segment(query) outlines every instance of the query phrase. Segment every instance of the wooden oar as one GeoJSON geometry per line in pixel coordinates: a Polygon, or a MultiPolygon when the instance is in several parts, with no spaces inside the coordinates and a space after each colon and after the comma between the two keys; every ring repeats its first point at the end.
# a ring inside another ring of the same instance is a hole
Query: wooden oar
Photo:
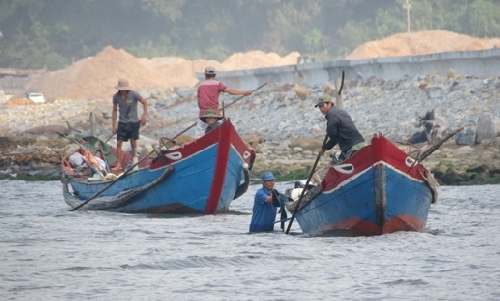
{"type": "Polygon", "coordinates": [[[70,209],[70,211],[74,211],[79,209],[84,206],[91,201],[99,196],[105,191],[115,184],[117,182],[122,179],[126,177],[126,175],[142,162],[146,159],[154,152],[154,150],[150,152],[143,158],[135,164],[130,167],[126,172],[121,175],[118,179],[113,181],[108,185],[92,196],[86,201],[79,205],[74,208],[70,209]]]}
{"type": "MultiPolygon", "coordinates": [[[[197,125],[197,122],[194,123],[187,128],[182,131],[172,138],[171,140],[174,140],[187,131],[197,125]]],[[[227,108],[243,98],[248,95],[242,95],[235,100],[229,104],[225,106],[223,104],[223,106],[220,110],[224,111],[227,108]]],[[[256,89],[252,90],[252,93],[264,87],[268,83],[265,83],[256,89]]]]}
{"type": "MultiPolygon", "coordinates": [[[[321,158],[322,154],[323,153],[319,152],[312,168],[309,176],[305,184],[296,206],[295,207],[291,218],[286,231],[285,234],[289,234],[290,229],[294,219],[296,213],[300,207],[300,204],[305,193],[307,189],[309,183],[314,173],[320,158],[321,158]]],[[[323,146],[324,146],[328,138],[328,134],[326,134],[324,139],[323,142],[323,146]]]]}

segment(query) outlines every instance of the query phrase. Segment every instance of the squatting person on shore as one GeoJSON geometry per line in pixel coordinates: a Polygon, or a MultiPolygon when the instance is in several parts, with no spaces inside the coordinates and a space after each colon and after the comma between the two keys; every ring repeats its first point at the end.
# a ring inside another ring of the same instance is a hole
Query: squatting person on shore
{"type": "Polygon", "coordinates": [[[275,182],[275,178],[272,172],[267,171],[262,174],[262,186],[256,193],[254,199],[253,212],[251,221],[249,229],[249,232],[269,232],[274,230],[274,223],[276,218],[277,208],[273,205],[273,201],[272,192],[274,188],[275,182]]]}
{"type": "Polygon", "coordinates": [[[206,128],[206,123],[201,120],[201,117],[205,115],[207,109],[214,109],[217,114],[221,116],[219,109],[219,93],[224,92],[234,95],[249,95],[253,92],[250,90],[236,90],[227,88],[224,84],[216,80],[216,72],[215,68],[209,66],[205,68],[205,81],[201,83],[198,87],[197,91],[198,101],[198,106],[200,110],[199,115],[200,119],[197,124],[195,132],[195,137],[198,138],[204,135],[206,128]]]}
{"type": "Polygon", "coordinates": [[[327,150],[331,149],[338,144],[340,148],[341,152],[338,160],[342,161],[348,158],[358,150],[365,146],[365,141],[364,139],[356,127],[350,115],[345,110],[335,107],[330,96],[326,94],[319,97],[318,102],[314,107],[319,107],[321,112],[325,117],[327,121],[327,132],[329,139],[319,151],[321,155],[327,150]]]}
{"type": "Polygon", "coordinates": [[[117,164],[114,170],[117,171],[123,171],[122,160],[123,156],[122,147],[122,143],[127,142],[130,138],[131,152],[132,157],[134,159],[137,145],[136,139],[137,141],[139,138],[139,129],[141,125],[145,125],[147,120],[147,102],[138,92],[133,90],[129,85],[128,81],[124,79],[119,79],[118,84],[115,88],[119,91],[113,96],[112,125],[112,132],[117,134],[117,164]],[[141,119],[138,118],[137,102],[143,103],[143,113],[141,119]],[[117,111],[119,111],[119,115],[118,126],[117,124],[117,111]]]}

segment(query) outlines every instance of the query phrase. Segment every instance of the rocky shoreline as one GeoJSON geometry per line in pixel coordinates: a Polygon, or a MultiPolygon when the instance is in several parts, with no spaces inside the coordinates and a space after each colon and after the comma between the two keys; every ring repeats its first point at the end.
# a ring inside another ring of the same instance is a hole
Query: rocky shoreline
{"type": "MultiPolygon", "coordinates": [[[[431,109],[453,129],[462,126],[467,128],[445,144],[423,162],[433,172],[440,183],[446,185],[456,185],[500,183],[500,81],[498,77],[478,78],[457,74],[450,70],[446,75],[430,74],[394,81],[372,78],[346,82],[344,90],[345,109],[350,113],[365,139],[369,142],[373,133],[380,132],[393,142],[406,141],[422,128],[416,127],[418,118],[431,109]]],[[[333,83],[326,83],[322,86],[306,87],[295,85],[268,85],[263,89],[237,102],[225,111],[225,115],[230,118],[240,134],[247,142],[258,141],[257,158],[251,175],[256,178],[264,170],[272,170],[282,179],[306,178],[316,158],[318,149],[324,136],[325,124],[324,118],[314,106],[315,101],[321,93],[335,93],[333,83]]],[[[60,99],[48,103],[0,107],[0,178],[23,178],[58,177],[60,159],[68,142],[56,135],[54,131],[67,131],[66,121],[80,129],[87,129],[89,112],[94,114],[99,135],[105,140],[111,135],[109,117],[111,109],[111,100],[70,100],[60,99]]],[[[142,132],[139,146],[145,149],[161,137],[174,137],[193,123],[197,117],[196,90],[192,89],[172,89],[167,91],[149,90],[139,91],[149,102],[149,122],[142,132]]],[[[329,165],[329,157],[325,154],[319,162],[318,169],[329,165]]],[[[236,97],[224,95],[220,98],[226,105],[232,102],[236,97]]],[[[192,139],[193,132],[189,131],[178,141],[187,141],[192,139]]],[[[429,146],[424,143],[415,144],[416,149],[424,149],[429,146]]]]}
{"type": "MultiPolygon", "coordinates": [[[[453,143],[444,144],[440,149],[436,151],[424,161],[425,166],[429,168],[441,185],[449,185],[500,184],[500,138],[497,138],[486,145],[470,146],[458,146],[453,143]]],[[[258,178],[263,171],[268,170],[273,171],[279,180],[285,180],[304,179],[308,177],[317,156],[317,150],[322,141],[313,139],[290,142],[286,141],[280,143],[271,141],[260,144],[257,150],[257,157],[251,174],[252,178],[258,178]]],[[[61,176],[60,160],[65,153],[65,148],[54,149],[50,147],[44,147],[33,145],[22,147],[9,148],[0,151],[0,179],[21,180],[59,180],[61,176]]],[[[328,167],[331,163],[327,152],[320,160],[316,170],[328,167]]],[[[424,149],[426,144],[415,145],[424,149]]],[[[248,141],[252,141],[256,137],[250,137],[248,141]]],[[[63,140],[58,142],[64,144],[63,140]]]]}

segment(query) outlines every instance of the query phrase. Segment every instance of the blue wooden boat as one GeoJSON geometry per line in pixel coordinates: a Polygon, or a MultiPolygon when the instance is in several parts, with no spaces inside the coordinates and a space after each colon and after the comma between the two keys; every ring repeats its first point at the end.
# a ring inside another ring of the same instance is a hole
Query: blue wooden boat
{"type": "MultiPolygon", "coordinates": [[[[351,157],[339,164],[331,166],[319,185],[307,192],[304,196],[294,216],[304,233],[317,233],[332,232],[348,236],[362,235],[367,236],[378,235],[400,231],[424,231],[431,204],[437,202],[439,186],[427,168],[404,151],[396,146],[380,134],[375,134],[369,145],[358,151],[351,157]]],[[[296,202],[287,204],[287,209],[292,212],[297,206],[296,202]]]]}
{"type": "Polygon", "coordinates": [[[66,203],[73,208],[77,207],[97,194],[104,189],[100,195],[83,206],[83,210],[103,210],[132,213],[193,213],[210,214],[227,211],[232,201],[242,195],[247,190],[249,183],[249,170],[252,166],[255,156],[254,150],[248,146],[240,137],[229,119],[225,119],[221,125],[204,136],[175,149],[159,150],[155,157],[140,164],[138,169],[129,171],[113,185],[106,189],[110,182],[105,180],[79,176],[68,162],[68,157],[63,158],[62,164],[63,170],[63,192],[66,203]]]}

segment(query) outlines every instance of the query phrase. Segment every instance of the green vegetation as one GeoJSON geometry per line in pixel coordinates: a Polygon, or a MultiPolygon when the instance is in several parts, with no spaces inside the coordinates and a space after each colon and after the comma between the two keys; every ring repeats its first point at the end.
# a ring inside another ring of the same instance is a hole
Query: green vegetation
{"type": "MultiPolygon", "coordinates": [[[[95,55],[108,45],[124,49],[137,57],[181,56],[187,59],[215,59],[221,61],[236,52],[244,52],[256,49],[285,55],[293,51],[315,56],[317,61],[343,58],[363,43],[407,30],[407,13],[403,6],[406,0],[254,0],[219,0],[215,1],[199,0],[110,0],[106,1],[84,0],[76,1],[54,0],[5,0],[0,2],[0,30],[3,35],[0,39],[0,67],[5,67],[55,70],[66,66],[72,61],[95,55]]],[[[496,37],[500,31],[500,1],[494,0],[411,0],[411,31],[444,29],[477,37],[496,37]]]]}
{"type": "MultiPolygon", "coordinates": [[[[306,179],[308,178],[310,174],[311,166],[307,166],[302,169],[290,172],[286,172],[282,170],[273,169],[272,171],[277,181],[284,181],[301,180],[306,179]]],[[[250,173],[250,177],[253,179],[260,179],[261,176],[264,171],[265,170],[252,170],[250,173]]]]}
{"type": "Polygon", "coordinates": [[[50,176],[36,175],[32,176],[25,174],[18,174],[17,176],[13,177],[9,175],[8,175],[4,177],[0,177],[0,180],[14,180],[33,181],[57,181],[61,180],[61,176],[50,176]]]}

